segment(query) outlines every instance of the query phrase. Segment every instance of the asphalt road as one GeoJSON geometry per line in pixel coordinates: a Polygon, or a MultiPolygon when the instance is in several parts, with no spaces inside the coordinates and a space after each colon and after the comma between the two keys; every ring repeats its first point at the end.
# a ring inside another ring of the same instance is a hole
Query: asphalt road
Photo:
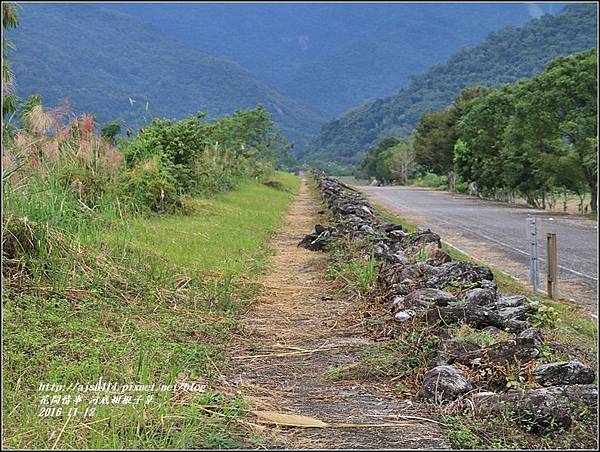
{"type": "Polygon", "coordinates": [[[582,304],[596,318],[598,309],[597,222],[579,217],[490,201],[486,201],[470,196],[423,189],[402,187],[356,187],[362,191],[375,203],[383,206],[409,221],[438,233],[443,240],[472,256],[485,262],[525,282],[529,281],[530,245],[530,233],[529,218],[536,218],[541,288],[546,289],[546,232],[553,232],[557,234],[558,257],[558,296],[582,304]]]}

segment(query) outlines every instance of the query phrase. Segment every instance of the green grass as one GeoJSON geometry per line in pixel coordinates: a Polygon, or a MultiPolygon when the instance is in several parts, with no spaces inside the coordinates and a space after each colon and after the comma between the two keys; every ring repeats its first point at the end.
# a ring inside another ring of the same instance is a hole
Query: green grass
{"type": "Polygon", "coordinates": [[[342,244],[335,242],[331,242],[328,249],[329,253],[329,260],[326,269],[326,274],[329,279],[336,280],[342,284],[344,293],[352,294],[358,297],[362,297],[376,284],[378,272],[378,261],[372,257],[365,259],[361,250],[365,245],[365,243],[355,241],[342,244]]]}
{"type": "MultiPolygon", "coordinates": [[[[130,239],[128,246],[149,254],[155,255],[185,270],[188,274],[201,273],[238,273],[250,270],[255,266],[263,266],[264,262],[257,261],[257,254],[264,243],[265,236],[273,233],[278,226],[280,213],[290,201],[290,192],[280,191],[252,182],[244,182],[236,191],[220,194],[208,199],[197,199],[191,202],[193,210],[192,214],[164,216],[150,219],[140,218],[128,224],[130,239]]],[[[281,175],[280,179],[291,192],[297,190],[298,181],[288,175],[281,175]]]]}
{"type": "MultiPolygon", "coordinates": [[[[498,341],[493,335],[486,331],[481,331],[471,327],[466,324],[462,324],[454,327],[451,333],[452,339],[457,339],[462,340],[476,344],[480,346],[489,346],[493,345],[498,341]]],[[[511,337],[507,333],[506,336],[511,337]]]]}
{"type": "Polygon", "coordinates": [[[255,444],[256,439],[236,422],[244,416],[245,402],[234,394],[224,393],[218,383],[221,364],[232,329],[236,328],[236,314],[239,308],[247,304],[256,287],[256,277],[268,264],[268,240],[277,229],[299,182],[297,177],[281,173],[277,177],[289,191],[280,191],[257,182],[246,182],[237,190],[194,202],[198,208],[187,215],[120,221],[113,218],[79,235],[52,236],[52,259],[48,261],[47,276],[61,275],[61,281],[45,280],[43,271],[34,279],[5,281],[3,296],[3,446],[9,448],[89,448],[94,449],[143,448],[236,448],[255,444]],[[157,392],[148,404],[98,406],[93,417],[83,418],[83,412],[91,400],[82,401],[78,415],[41,417],[40,383],[75,384],[95,384],[99,378],[119,384],[164,384],[201,382],[207,385],[206,392],[157,392]]]}

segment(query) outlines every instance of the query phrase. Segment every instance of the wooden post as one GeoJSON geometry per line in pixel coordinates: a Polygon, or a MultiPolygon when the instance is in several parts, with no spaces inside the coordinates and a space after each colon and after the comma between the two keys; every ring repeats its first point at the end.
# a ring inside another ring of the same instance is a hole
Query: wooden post
{"type": "Polygon", "coordinates": [[[556,233],[547,233],[547,291],[548,295],[551,299],[555,299],[558,295],[557,290],[557,248],[556,233]]]}

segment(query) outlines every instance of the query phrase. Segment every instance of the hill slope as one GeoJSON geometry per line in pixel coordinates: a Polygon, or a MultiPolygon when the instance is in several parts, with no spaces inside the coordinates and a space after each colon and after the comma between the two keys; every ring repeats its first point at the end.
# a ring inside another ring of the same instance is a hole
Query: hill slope
{"type": "Polygon", "coordinates": [[[10,56],[17,83],[17,94],[22,97],[37,93],[42,94],[45,105],[54,105],[67,96],[77,112],[94,112],[100,123],[122,117],[129,126],[137,127],[144,123],[144,116],[180,117],[205,110],[212,116],[220,116],[241,108],[253,108],[259,103],[264,104],[286,136],[300,147],[317,131],[322,116],[301,103],[287,98],[237,64],[188,47],[174,39],[165,37],[156,29],[126,14],[91,5],[77,4],[22,4],[19,12],[20,26],[8,36],[17,48],[10,56]],[[148,101],[149,112],[144,111],[148,101]],[[128,98],[136,100],[132,105],[128,98]]]}
{"type": "Polygon", "coordinates": [[[189,44],[237,62],[287,95],[300,100],[331,116],[337,115],[365,100],[383,96],[408,85],[410,74],[423,72],[434,64],[444,62],[460,47],[476,45],[490,32],[508,25],[521,25],[534,16],[548,11],[559,12],[563,5],[503,3],[499,4],[417,4],[336,3],[308,4],[148,4],[144,5],[124,3],[104,6],[126,12],[189,44]]]}
{"type": "Polygon", "coordinates": [[[367,103],[324,125],[319,136],[309,146],[301,157],[307,160],[334,160],[345,163],[356,162],[367,148],[384,138],[392,136],[406,136],[411,133],[422,113],[446,107],[463,88],[474,85],[492,86],[517,80],[542,71],[546,63],[555,57],[591,48],[596,45],[596,6],[592,4],[570,5],[559,15],[545,15],[529,22],[521,28],[508,27],[490,35],[477,47],[460,51],[450,58],[447,64],[435,66],[425,74],[413,77],[410,87],[393,96],[367,103]]]}

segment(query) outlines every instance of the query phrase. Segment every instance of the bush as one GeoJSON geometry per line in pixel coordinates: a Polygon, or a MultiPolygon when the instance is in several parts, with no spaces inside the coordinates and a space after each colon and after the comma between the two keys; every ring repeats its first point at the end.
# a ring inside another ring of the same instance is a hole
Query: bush
{"type": "Polygon", "coordinates": [[[423,176],[419,177],[414,181],[413,185],[419,187],[426,187],[440,189],[448,189],[448,180],[447,176],[440,176],[433,173],[427,173],[423,176]]]}
{"type": "Polygon", "coordinates": [[[146,160],[125,171],[120,182],[120,192],[126,204],[130,205],[136,212],[143,213],[148,211],[157,212],[173,212],[181,207],[181,190],[178,186],[178,182],[173,175],[174,170],[157,155],[146,160]]]}
{"type": "Polygon", "coordinates": [[[168,211],[180,204],[176,197],[186,195],[208,195],[233,189],[244,177],[261,178],[272,172],[277,154],[286,148],[279,140],[279,135],[269,114],[260,106],[253,110],[239,111],[232,115],[203,123],[203,113],[180,120],[155,119],[150,125],[143,128],[132,142],[124,142],[122,147],[128,169],[125,176],[125,190],[132,190],[138,204],[149,203],[146,207],[153,211],[168,211]],[[160,178],[155,185],[147,178],[153,176],[160,178]],[[146,188],[150,193],[144,194],[146,188]]]}

